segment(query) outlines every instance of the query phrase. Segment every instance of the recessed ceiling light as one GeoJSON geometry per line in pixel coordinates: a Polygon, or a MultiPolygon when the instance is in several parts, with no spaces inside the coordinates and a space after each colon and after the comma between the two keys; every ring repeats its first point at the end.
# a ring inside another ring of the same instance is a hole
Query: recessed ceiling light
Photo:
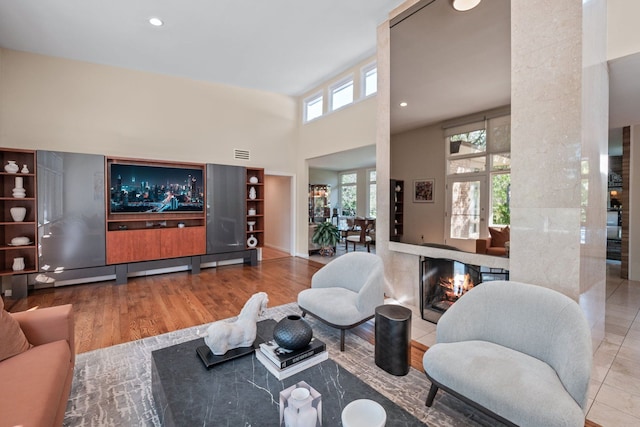
{"type": "Polygon", "coordinates": [[[402,102],[398,105],[400,105],[400,107],[406,107],[408,105],[407,102],[402,102]]]}
{"type": "Polygon", "coordinates": [[[164,24],[162,20],[156,17],[153,17],[149,19],[149,23],[154,26],[161,26],[164,24]]]}
{"type": "Polygon", "coordinates": [[[470,10],[474,8],[479,4],[481,0],[453,0],[452,2],[453,8],[457,10],[458,11],[466,11],[470,10]]]}

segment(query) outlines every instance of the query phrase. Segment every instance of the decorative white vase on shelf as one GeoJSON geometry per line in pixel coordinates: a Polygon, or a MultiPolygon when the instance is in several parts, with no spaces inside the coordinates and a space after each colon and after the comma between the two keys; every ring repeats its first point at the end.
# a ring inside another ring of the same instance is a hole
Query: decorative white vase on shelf
{"type": "Polygon", "coordinates": [[[15,187],[12,191],[13,193],[13,197],[18,198],[25,198],[26,196],[26,191],[23,186],[23,178],[21,177],[16,177],[15,180],[15,187]]]}
{"type": "Polygon", "coordinates": [[[255,216],[257,212],[255,208],[251,208],[249,209],[248,210],[248,215],[251,216],[255,216]]]}
{"type": "Polygon", "coordinates": [[[256,221],[248,221],[247,224],[249,227],[249,231],[254,231],[254,227],[256,223],[256,221]]]}
{"type": "Polygon", "coordinates": [[[25,269],[24,257],[18,257],[16,258],[14,258],[12,267],[13,271],[21,271],[25,269]]]}
{"type": "Polygon", "coordinates": [[[10,212],[11,216],[15,223],[16,222],[23,222],[26,215],[26,208],[24,207],[11,207],[10,212]]]}
{"type": "Polygon", "coordinates": [[[5,171],[8,173],[14,174],[18,172],[19,168],[19,167],[16,163],[16,161],[10,160],[8,160],[8,164],[4,166],[5,171]]]}
{"type": "Polygon", "coordinates": [[[257,246],[258,242],[257,238],[253,235],[251,235],[247,240],[247,246],[251,248],[253,248],[257,246]]]}
{"type": "Polygon", "coordinates": [[[255,184],[259,182],[258,178],[256,176],[252,176],[251,178],[250,176],[249,182],[253,184],[255,184]]]}
{"type": "Polygon", "coordinates": [[[254,187],[250,187],[249,196],[250,199],[256,199],[257,195],[256,190],[254,187]]]}
{"type": "Polygon", "coordinates": [[[24,164],[22,169],[20,173],[27,174],[30,172],[28,168],[27,164],[24,164]]]}

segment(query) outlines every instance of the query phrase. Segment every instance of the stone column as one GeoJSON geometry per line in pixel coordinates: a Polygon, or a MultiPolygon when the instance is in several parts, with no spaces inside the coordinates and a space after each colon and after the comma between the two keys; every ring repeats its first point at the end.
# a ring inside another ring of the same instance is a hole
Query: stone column
{"type": "Polygon", "coordinates": [[[511,5],[512,50],[511,181],[511,280],[528,282],[555,289],[580,302],[592,327],[594,341],[599,342],[604,333],[604,306],[606,270],[606,195],[608,120],[608,81],[606,63],[606,0],[564,0],[512,0],[511,5]]]}

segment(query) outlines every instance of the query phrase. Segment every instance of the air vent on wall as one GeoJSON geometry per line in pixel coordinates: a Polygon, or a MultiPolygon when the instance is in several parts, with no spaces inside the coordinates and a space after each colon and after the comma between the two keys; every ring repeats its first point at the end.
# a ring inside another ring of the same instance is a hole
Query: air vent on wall
{"type": "Polygon", "coordinates": [[[250,151],[248,150],[238,149],[234,149],[234,158],[238,160],[250,160],[250,151]]]}

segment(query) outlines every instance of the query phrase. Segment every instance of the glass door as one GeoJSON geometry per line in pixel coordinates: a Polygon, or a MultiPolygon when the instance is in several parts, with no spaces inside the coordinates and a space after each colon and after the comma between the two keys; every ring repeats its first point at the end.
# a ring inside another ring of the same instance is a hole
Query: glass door
{"type": "Polygon", "coordinates": [[[445,233],[445,243],[463,250],[473,252],[475,251],[475,240],[480,237],[482,229],[486,227],[486,207],[482,197],[486,187],[485,177],[450,177],[447,182],[447,205],[445,233]]]}

